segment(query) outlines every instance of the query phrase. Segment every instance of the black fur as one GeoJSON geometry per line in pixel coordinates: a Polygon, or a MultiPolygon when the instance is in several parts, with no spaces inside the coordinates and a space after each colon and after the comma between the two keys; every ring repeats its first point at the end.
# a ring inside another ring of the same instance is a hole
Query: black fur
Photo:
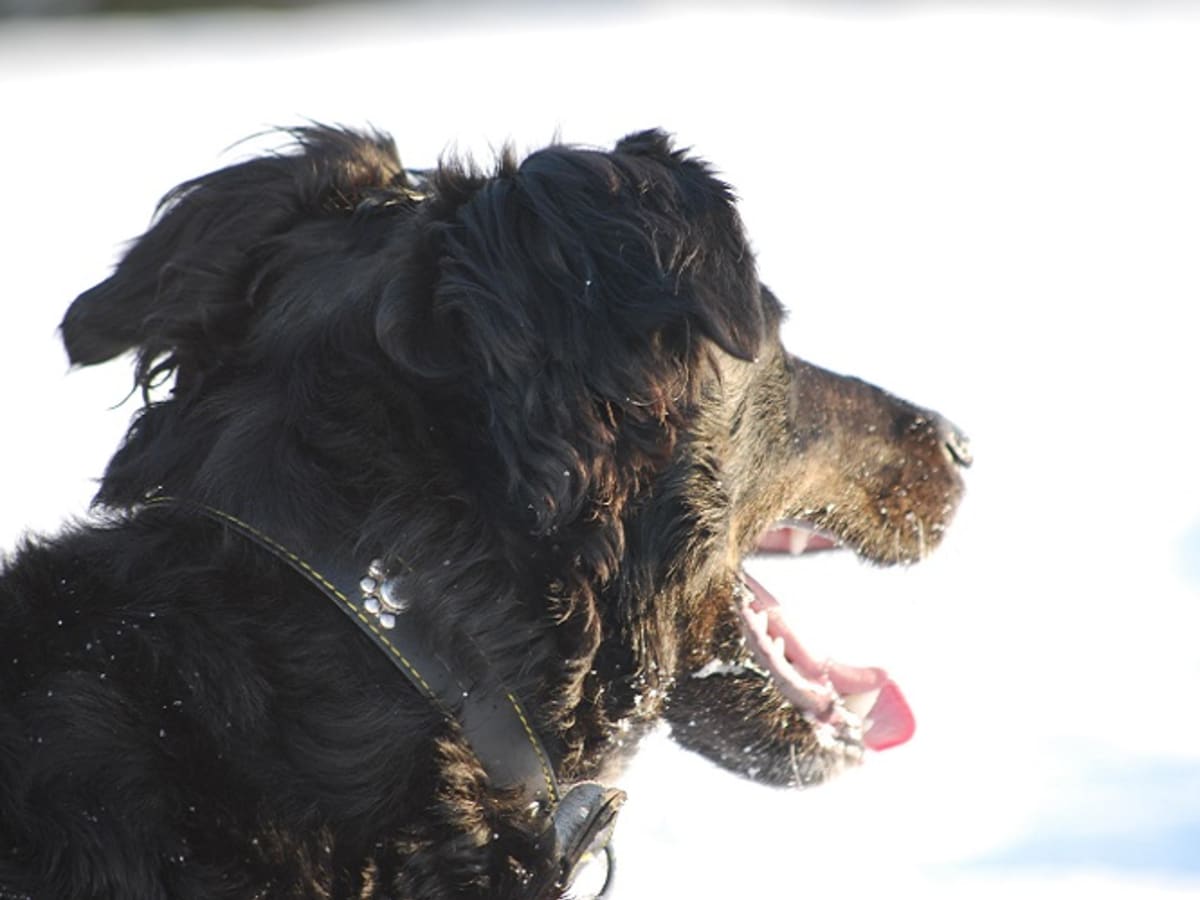
{"type": "Polygon", "coordinates": [[[405,174],[387,137],[316,127],[294,131],[295,149],[225,168],[177,187],[111,277],[74,301],[61,328],[72,362],[93,365],[132,350],[146,402],[106,470],[92,520],[17,549],[0,581],[0,883],[42,898],[505,898],[558,896],[558,888],[534,889],[551,866],[518,795],[493,788],[460,736],[333,608],[284,565],[204,519],[139,504],[156,492],[191,498],[260,524],[288,547],[361,561],[380,556],[415,572],[415,621],[471,677],[507,683],[523,698],[566,783],[611,772],[665,713],[682,741],[730,767],[776,783],[817,780],[843,764],[816,743],[806,723],[761,676],[690,680],[690,668],[740,643],[731,606],[738,562],[772,520],[804,513],[877,562],[913,561],[935,543],[961,491],[948,425],[872,387],[801,364],[779,346],[780,304],[761,286],[729,192],[708,166],[654,131],[630,136],[609,152],[554,145],[518,161],[507,153],[491,173],[452,163],[419,180],[405,174]]]}

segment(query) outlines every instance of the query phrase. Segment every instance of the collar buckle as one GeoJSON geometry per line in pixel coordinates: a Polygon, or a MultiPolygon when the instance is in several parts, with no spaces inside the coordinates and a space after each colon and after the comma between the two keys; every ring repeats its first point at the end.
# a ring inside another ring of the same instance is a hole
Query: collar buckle
{"type": "Polygon", "coordinates": [[[615,857],[610,844],[617,814],[626,799],[625,791],[615,788],[607,787],[595,782],[582,782],[570,787],[553,810],[547,832],[554,845],[553,855],[559,860],[557,887],[564,889],[574,886],[579,877],[602,859],[605,867],[601,884],[592,894],[580,895],[573,891],[571,896],[587,896],[601,898],[608,896],[615,877],[615,857]]]}

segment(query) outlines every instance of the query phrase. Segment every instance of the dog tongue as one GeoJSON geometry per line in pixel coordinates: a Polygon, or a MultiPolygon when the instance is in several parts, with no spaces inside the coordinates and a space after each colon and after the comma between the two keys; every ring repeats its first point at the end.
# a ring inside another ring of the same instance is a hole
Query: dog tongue
{"type": "Polygon", "coordinates": [[[873,707],[866,717],[872,722],[864,734],[864,743],[870,750],[881,751],[906,743],[912,736],[915,730],[915,719],[904,697],[895,682],[888,680],[882,687],[873,707]]]}
{"type": "MultiPolygon", "coordinates": [[[[784,617],[778,601],[760,583],[743,571],[742,577],[754,596],[747,606],[756,614],[766,613],[767,623],[764,635],[753,634],[760,630],[751,625],[751,636],[761,644],[781,640],[786,661],[804,681],[816,686],[827,685],[849,704],[858,706],[858,712],[868,724],[863,735],[863,744],[871,750],[880,751],[903,744],[912,737],[915,730],[915,719],[900,689],[881,668],[873,667],[858,667],[832,660],[816,661],[801,644],[784,617]],[[870,701],[870,709],[862,710],[863,701],[870,701]]],[[[799,691],[795,695],[803,705],[807,691],[799,691]]]]}

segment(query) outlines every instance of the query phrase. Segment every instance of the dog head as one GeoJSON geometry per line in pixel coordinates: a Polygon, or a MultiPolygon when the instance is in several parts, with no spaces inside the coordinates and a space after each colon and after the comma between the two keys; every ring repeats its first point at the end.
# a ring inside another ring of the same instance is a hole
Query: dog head
{"type": "MultiPolygon", "coordinates": [[[[296,130],[301,153],[254,159],[183,184],[164,198],[155,227],[133,245],[113,276],[74,301],[61,329],[72,363],[89,365],[135,349],[138,385],[145,391],[175,378],[169,399],[147,406],[107,475],[99,499],[124,503],[161,488],[218,494],[243,468],[217,445],[248,458],[245,429],[270,405],[275,426],[306,417],[314,388],[297,380],[337,382],[332,360],[339,353],[387,368],[369,384],[380,404],[413,390],[456,408],[453,415],[422,413],[455,433],[448,440],[490,475],[490,499],[515,509],[523,529],[546,535],[594,508],[620,504],[629,473],[668,459],[695,381],[695,365],[715,347],[736,358],[752,359],[765,335],[753,263],[727,190],[704,164],[672,149],[664,134],[648,132],[627,137],[610,152],[551,146],[519,163],[507,153],[493,174],[467,166],[444,165],[417,186],[400,166],[388,139],[325,129],[296,130]],[[171,418],[171,436],[155,421],[171,418]]],[[[291,442],[276,439],[274,450],[286,454],[291,442]]]]}
{"type": "Polygon", "coordinates": [[[89,365],[134,349],[138,382],[149,398],[105,474],[98,500],[122,507],[157,492],[186,496],[273,526],[284,541],[403,559],[421,577],[445,641],[465,630],[505,680],[534,702],[540,727],[554,736],[565,778],[590,777],[634,733],[667,713],[681,742],[738,771],[776,783],[812,782],[860,756],[863,747],[905,736],[903,701],[880,670],[833,670],[810,661],[767,592],[740,572],[745,554],[840,544],[879,564],[916,561],[937,545],[961,494],[966,442],[947,422],[862,382],[827,373],[790,356],[779,341],[782,306],[761,284],[729,190],[707,165],[654,131],[629,136],[609,151],[552,145],[519,161],[509,152],[491,173],[454,163],[415,177],[403,170],[388,139],[316,127],[297,131],[298,152],[254,159],[188,182],[167,196],[157,221],[106,281],[76,299],[61,327],[72,362],[89,365]],[[843,700],[870,693],[883,725],[850,720],[843,700]],[[172,380],[170,393],[150,400],[156,386],[172,380]]]}

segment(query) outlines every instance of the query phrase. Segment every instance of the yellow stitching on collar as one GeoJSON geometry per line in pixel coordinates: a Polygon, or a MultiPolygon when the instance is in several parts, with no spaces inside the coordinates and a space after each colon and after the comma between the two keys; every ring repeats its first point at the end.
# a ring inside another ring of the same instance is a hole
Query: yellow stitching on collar
{"type": "Polygon", "coordinates": [[[440,704],[436,694],[417,669],[376,627],[342,592],[317,570],[295,553],[253,526],[228,513],[204,504],[164,496],[148,500],[147,505],[172,502],[182,505],[193,505],[244,530],[286,557],[307,572],[349,609],[352,614],[364,624],[401,663],[431,699],[440,704]]]}
{"type": "MultiPolygon", "coordinates": [[[[205,504],[164,496],[147,499],[146,505],[175,503],[181,505],[192,505],[243,530],[290,560],[301,568],[339,600],[358,620],[362,622],[401,663],[405,669],[433,701],[440,706],[441,701],[419,671],[361,611],[331,582],[311,565],[289,549],[253,526],[228,513],[205,504]]],[[[527,738],[538,760],[551,802],[557,804],[560,799],[551,769],[537,738],[520,704],[511,692],[506,692],[506,696],[523,727],[527,738]]]]}
{"type": "Polygon", "coordinates": [[[505,693],[524,728],[531,745],[540,763],[548,794],[554,804],[559,803],[559,797],[554,785],[554,780],[548,762],[544,756],[534,733],[524,713],[523,709],[512,693],[505,693]]]}

